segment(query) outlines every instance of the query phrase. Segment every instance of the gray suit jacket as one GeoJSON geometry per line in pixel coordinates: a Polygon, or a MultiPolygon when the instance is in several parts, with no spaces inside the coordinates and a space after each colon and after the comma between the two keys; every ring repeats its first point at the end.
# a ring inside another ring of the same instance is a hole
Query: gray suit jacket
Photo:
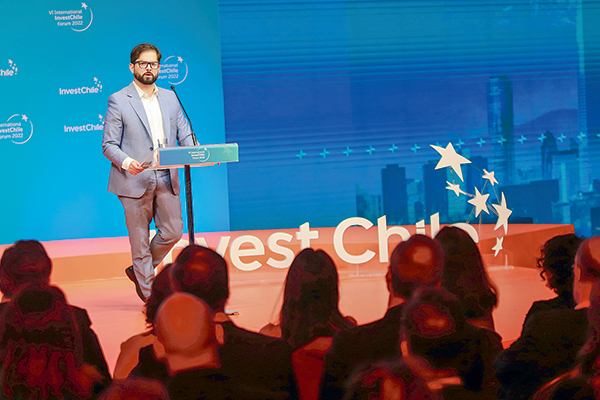
{"type": "MultiPolygon", "coordinates": [[[[146,170],[135,176],[120,168],[123,162],[128,156],[141,163],[154,149],[149,123],[140,97],[133,82],[128,86],[108,98],[108,108],[105,116],[102,147],[104,155],[112,162],[108,186],[108,191],[117,195],[135,198],[141,197],[145,192],[152,171],[146,170]]],[[[181,146],[192,146],[193,142],[191,130],[174,93],[159,87],[158,97],[162,114],[165,135],[169,147],[175,147],[177,142],[181,146]]],[[[178,170],[173,168],[170,172],[173,191],[177,196],[180,192],[178,170]]]]}

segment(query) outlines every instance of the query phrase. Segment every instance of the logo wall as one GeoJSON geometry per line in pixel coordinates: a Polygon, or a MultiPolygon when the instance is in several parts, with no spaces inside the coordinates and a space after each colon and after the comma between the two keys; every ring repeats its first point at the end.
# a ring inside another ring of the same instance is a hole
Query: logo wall
{"type": "Polygon", "coordinates": [[[54,9],[52,10],[48,10],[49,15],[56,23],[57,27],[66,27],[78,32],[82,32],[88,29],[91,25],[93,21],[93,13],[91,8],[85,3],[81,3],[81,9],[58,10],[54,9]]]}
{"type": "Polygon", "coordinates": [[[166,79],[169,84],[176,85],[181,84],[187,78],[188,72],[188,68],[187,64],[182,57],[173,55],[168,57],[161,63],[161,67],[158,79],[166,79]]]}
{"type": "Polygon", "coordinates": [[[5,140],[9,140],[15,144],[24,144],[30,140],[33,134],[33,125],[31,120],[24,114],[15,114],[10,116],[5,123],[0,123],[0,143],[5,140]]]}

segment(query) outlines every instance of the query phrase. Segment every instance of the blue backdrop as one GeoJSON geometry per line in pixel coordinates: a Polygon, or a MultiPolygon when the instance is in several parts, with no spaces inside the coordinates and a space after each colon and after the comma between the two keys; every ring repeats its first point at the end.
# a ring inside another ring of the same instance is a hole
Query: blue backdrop
{"type": "Polygon", "coordinates": [[[438,212],[442,222],[497,222],[493,213],[475,215],[469,202],[477,189],[496,205],[504,192],[512,222],[573,223],[580,234],[596,234],[600,224],[600,101],[598,57],[598,1],[513,1],[255,1],[213,0],[162,2],[36,0],[4,4],[0,19],[0,162],[2,166],[0,245],[24,238],[44,240],[126,236],[122,207],[115,196],[106,192],[109,163],[101,154],[102,121],[108,96],[130,83],[129,52],[139,42],[152,42],[164,53],[160,87],[175,84],[201,143],[238,142],[240,149],[240,163],[192,169],[197,232],[211,231],[295,228],[308,221],[313,227],[334,226],[346,218],[358,216],[373,220],[387,214],[388,224],[413,224],[438,212]],[[440,156],[430,145],[446,147],[449,143],[472,164],[463,165],[463,181],[451,169],[435,169],[440,156]],[[493,171],[499,183],[494,185],[481,178],[484,171],[493,171]],[[464,193],[459,197],[445,187],[456,183],[464,193]]]}

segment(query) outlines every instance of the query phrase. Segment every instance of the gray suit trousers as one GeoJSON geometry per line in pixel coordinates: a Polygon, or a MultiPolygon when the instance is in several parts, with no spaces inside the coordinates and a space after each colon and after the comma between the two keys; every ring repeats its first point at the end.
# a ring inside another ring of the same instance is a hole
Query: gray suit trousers
{"type": "Polygon", "coordinates": [[[142,197],[138,198],[119,196],[125,212],[126,223],[128,230],[134,270],[143,293],[147,298],[150,294],[151,287],[155,274],[155,269],[177,242],[181,239],[183,232],[183,224],[180,197],[173,193],[170,175],[168,170],[151,171],[151,176],[146,190],[142,197]],[[150,225],[153,217],[157,233],[150,242],[150,225]]]}

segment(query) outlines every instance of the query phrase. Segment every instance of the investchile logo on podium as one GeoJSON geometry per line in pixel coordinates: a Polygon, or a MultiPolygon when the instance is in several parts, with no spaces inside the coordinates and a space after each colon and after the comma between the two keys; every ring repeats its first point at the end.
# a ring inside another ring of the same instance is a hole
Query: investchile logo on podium
{"type": "Polygon", "coordinates": [[[81,9],[67,9],[60,10],[54,9],[48,10],[49,16],[56,22],[56,26],[69,28],[76,32],[82,32],[88,29],[92,25],[93,19],[93,13],[91,8],[85,3],[81,3],[81,9]]]}
{"type": "Polygon", "coordinates": [[[0,144],[6,141],[10,141],[13,143],[18,145],[27,143],[33,137],[33,122],[24,114],[14,114],[8,118],[6,122],[0,124],[0,144]]]}

